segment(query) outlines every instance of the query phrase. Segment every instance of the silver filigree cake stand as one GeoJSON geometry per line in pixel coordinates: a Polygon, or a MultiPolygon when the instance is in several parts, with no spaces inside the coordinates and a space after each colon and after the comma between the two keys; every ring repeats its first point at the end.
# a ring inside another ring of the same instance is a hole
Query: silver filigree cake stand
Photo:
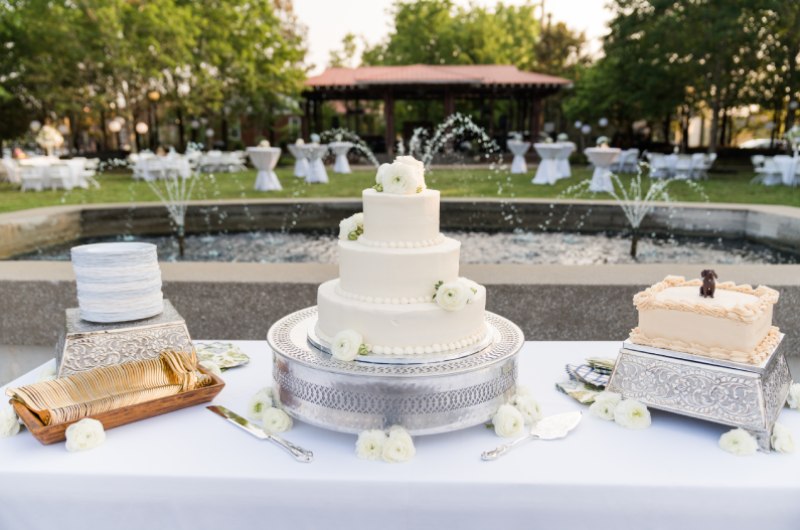
{"type": "Polygon", "coordinates": [[[754,365],[721,360],[626,342],[620,352],[607,389],[638,400],[650,407],[747,430],[756,438],[762,451],[770,451],[772,429],[785,403],[791,382],[791,378],[786,359],[782,339],[766,360],[759,365],[754,365]]]}
{"type": "Polygon", "coordinates": [[[369,429],[383,429],[400,424],[413,435],[427,435],[458,430],[486,422],[515,392],[517,376],[517,354],[525,341],[521,330],[508,319],[486,312],[486,322],[493,339],[486,347],[473,354],[439,362],[386,364],[357,361],[342,362],[308,343],[308,331],[316,319],[318,309],[314,306],[291,314],[276,322],[269,330],[267,339],[274,353],[273,376],[280,393],[281,404],[289,414],[304,422],[335,431],[356,433],[369,429]]]}
{"type": "Polygon", "coordinates": [[[56,348],[57,373],[59,377],[92,369],[97,367],[156,357],[165,349],[190,352],[193,346],[184,320],[170,302],[165,299],[162,313],[153,317],[134,321],[115,323],[93,323],[81,319],[79,308],[66,309],[66,327],[56,348]]]}

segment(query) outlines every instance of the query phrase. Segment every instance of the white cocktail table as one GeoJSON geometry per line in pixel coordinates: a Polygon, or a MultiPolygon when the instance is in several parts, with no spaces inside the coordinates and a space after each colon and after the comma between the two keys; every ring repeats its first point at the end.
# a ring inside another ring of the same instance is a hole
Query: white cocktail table
{"type": "Polygon", "coordinates": [[[278,191],[282,190],[282,186],[277,176],[274,171],[280,157],[281,149],[276,147],[247,147],[247,153],[254,166],[258,171],[255,186],[255,191],[278,191]]]}
{"type": "Polygon", "coordinates": [[[324,165],[321,159],[328,153],[328,146],[325,144],[306,144],[300,148],[305,153],[308,160],[309,170],[306,179],[306,183],[328,183],[329,179],[324,165]]]}
{"type": "Polygon", "coordinates": [[[518,140],[507,140],[507,147],[513,155],[512,163],[510,171],[513,174],[523,174],[527,172],[527,167],[525,159],[525,153],[530,149],[531,143],[518,140]]]}
{"type": "MultiPolygon", "coordinates": [[[[298,423],[284,437],[314,452],[315,462],[301,465],[277,447],[248,435],[199,406],[108,430],[105,444],[89,452],[69,454],[61,443],[44,447],[27,432],[0,441],[0,528],[35,530],[105,528],[140,530],[144,528],[253,528],[267,521],[276,528],[398,529],[451,527],[460,529],[519,528],[535,523],[536,528],[585,528],[614,529],[644,528],[658,530],[707,528],[793,530],[800,519],[800,453],[735,457],[717,448],[718,437],[729,428],[654,410],[652,427],[634,432],[589,415],[586,408],[555,390],[554,383],[565,379],[564,363],[582,361],[589,356],[615,357],[623,340],[609,342],[528,342],[519,355],[519,382],[530,387],[546,415],[580,409],[586,412],[580,425],[563,441],[531,442],[494,462],[481,462],[480,453],[504,441],[482,426],[453,433],[415,438],[417,454],[413,461],[396,465],[360,460],[355,455],[355,436],[332,432],[298,423]]],[[[244,413],[251,395],[271,381],[272,359],[265,341],[236,342],[251,358],[251,364],[224,372],[226,387],[213,402],[244,413]]],[[[784,408],[779,421],[800,437],[800,412],[784,408]]],[[[40,368],[12,382],[14,386],[35,381],[40,368]]]]}
{"type": "Polygon", "coordinates": [[[589,190],[593,192],[613,192],[614,190],[610,168],[621,152],[620,148],[613,148],[595,147],[585,149],[584,152],[589,160],[595,167],[590,184],[589,190]]]}
{"type": "Polygon", "coordinates": [[[300,178],[305,178],[309,172],[309,166],[307,156],[303,148],[303,144],[290,144],[287,146],[290,153],[295,159],[294,172],[294,176],[300,178]]]}
{"type": "Polygon", "coordinates": [[[533,184],[555,184],[559,177],[557,158],[561,150],[561,146],[554,143],[535,143],[534,148],[541,159],[541,161],[537,169],[536,175],[532,181],[533,184]]]}
{"type": "Polygon", "coordinates": [[[343,142],[332,142],[328,144],[329,147],[335,156],[335,160],[333,169],[334,173],[348,174],[352,172],[347,159],[347,154],[354,144],[350,142],[343,142]]]}
{"type": "Polygon", "coordinates": [[[556,144],[561,146],[557,156],[557,165],[559,176],[559,178],[568,178],[572,176],[571,171],[571,167],[569,161],[569,157],[576,148],[576,145],[572,142],[560,142],[556,144]]]}

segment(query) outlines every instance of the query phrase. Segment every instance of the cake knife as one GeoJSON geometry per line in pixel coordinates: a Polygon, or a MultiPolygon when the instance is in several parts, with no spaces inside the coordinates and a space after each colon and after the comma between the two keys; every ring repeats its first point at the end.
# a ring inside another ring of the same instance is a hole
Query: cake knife
{"type": "Polygon", "coordinates": [[[313,461],[313,453],[290,442],[276,435],[265,432],[264,430],[223,406],[214,405],[205,407],[215,413],[254,436],[262,440],[268,440],[280,446],[285,449],[297,460],[304,463],[308,463],[313,461]]]}
{"type": "Polygon", "coordinates": [[[482,460],[487,461],[495,460],[523,442],[530,439],[549,440],[559,439],[565,437],[570,431],[576,427],[581,420],[582,416],[581,411],[574,411],[547,417],[535,423],[528,434],[506,444],[501,445],[490,451],[483,452],[481,456],[482,460]]]}

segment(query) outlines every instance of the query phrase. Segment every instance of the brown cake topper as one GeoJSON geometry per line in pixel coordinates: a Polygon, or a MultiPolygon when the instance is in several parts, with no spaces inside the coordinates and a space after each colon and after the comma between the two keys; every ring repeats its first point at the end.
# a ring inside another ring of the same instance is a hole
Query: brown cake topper
{"type": "Polygon", "coordinates": [[[705,298],[709,297],[713,298],[715,290],[715,279],[718,277],[715,271],[710,269],[706,269],[701,272],[701,276],[703,279],[703,283],[700,289],[700,295],[705,298]]]}

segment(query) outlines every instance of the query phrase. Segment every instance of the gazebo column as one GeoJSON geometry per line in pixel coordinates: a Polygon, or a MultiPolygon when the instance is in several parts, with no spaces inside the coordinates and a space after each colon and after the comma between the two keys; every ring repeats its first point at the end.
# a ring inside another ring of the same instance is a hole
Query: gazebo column
{"type": "Polygon", "coordinates": [[[315,131],[318,135],[323,129],[322,116],[322,100],[314,100],[314,125],[315,131]]]}
{"type": "Polygon", "coordinates": [[[384,111],[385,133],[385,141],[387,154],[391,157],[394,155],[395,127],[394,118],[394,97],[391,91],[386,91],[384,94],[384,111]]]}
{"type": "Polygon", "coordinates": [[[530,99],[530,127],[531,141],[538,141],[541,123],[541,98],[534,96],[530,99]]]}
{"type": "Polygon", "coordinates": [[[304,102],[304,114],[302,119],[301,130],[301,134],[304,139],[309,139],[310,129],[311,114],[310,109],[310,99],[306,98],[304,102]]]}
{"type": "Polygon", "coordinates": [[[445,118],[455,113],[455,103],[453,94],[449,91],[446,91],[444,97],[444,108],[445,118]]]}

